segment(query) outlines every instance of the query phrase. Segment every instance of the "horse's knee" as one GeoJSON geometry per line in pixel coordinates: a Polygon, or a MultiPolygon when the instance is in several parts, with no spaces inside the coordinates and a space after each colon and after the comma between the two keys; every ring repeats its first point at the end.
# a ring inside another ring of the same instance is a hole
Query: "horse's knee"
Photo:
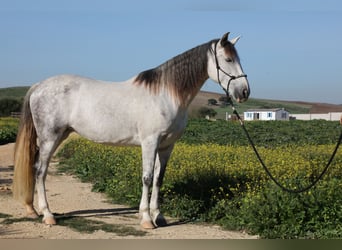
{"type": "Polygon", "coordinates": [[[39,163],[38,161],[36,165],[35,163],[35,177],[38,182],[40,182],[44,180],[47,173],[47,169],[48,163],[43,162],[39,161],[39,163]]]}
{"type": "Polygon", "coordinates": [[[39,169],[36,169],[36,179],[40,179],[43,178],[43,172],[41,168],[37,168],[39,169]]]}
{"type": "Polygon", "coordinates": [[[144,185],[150,186],[152,184],[153,178],[151,174],[144,174],[142,180],[144,185]]]}

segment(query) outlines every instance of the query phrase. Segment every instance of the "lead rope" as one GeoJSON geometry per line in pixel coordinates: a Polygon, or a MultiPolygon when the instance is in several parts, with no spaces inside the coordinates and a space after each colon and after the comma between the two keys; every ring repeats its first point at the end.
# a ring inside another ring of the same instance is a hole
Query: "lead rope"
{"type": "MultiPolygon", "coordinates": [[[[290,193],[297,193],[295,194],[301,193],[307,191],[316,185],[323,177],[326,173],[334,158],[337,152],[342,140],[342,129],[340,135],[334,150],[328,162],[325,167],[321,173],[312,183],[307,186],[303,188],[297,189],[290,189],[281,184],[272,174],[268,168],[265,164],[256,148],[254,143],[249,134],[244,124],[244,123],[239,114],[236,110],[232,100],[228,94],[227,96],[228,100],[233,110],[234,115],[235,114],[239,121],[241,126],[245,133],[249,142],[253,149],[260,163],[266,172],[267,174],[272,180],[275,184],[283,190],[290,193]]],[[[341,119],[341,126],[342,124],[342,117],[341,119]]]]}
{"type": "MultiPolygon", "coordinates": [[[[312,183],[307,186],[303,188],[297,189],[290,189],[281,184],[272,174],[265,164],[256,148],[254,143],[249,134],[244,124],[244,123],[236,109],[229,93],[229,89],[231,81],[241,77],[247,77],[247,75],[243,74],[236,76],[228,73],[221,68],[218,61],[216,48],[218,42],[215,42],[214,49],[210,49],[214,56],[216,65],[217,75],[217,79],[219,84],[222,88],[226,94],[228,101],[232,108],[233,112],[239,120],[240,124],[246,135],[248,140],[254,151],[260,163],[264,169],[267,174],[277,186],[281,188],[281,189],[290,193],[297,193],[295,194],[301,193],[307,191],[317,184],[323,177],[326,173],[332,162],[337,152],[342,140],[342,129],[340,135],[334,150],[328,162],[325,167],[321,173],[312,183]],[[229,77],[226,89],[222,84],[219,75],[220,71],[229,77]]],[[[341,126],[342,124],[342,116],[341,118],[341,126]]]]}

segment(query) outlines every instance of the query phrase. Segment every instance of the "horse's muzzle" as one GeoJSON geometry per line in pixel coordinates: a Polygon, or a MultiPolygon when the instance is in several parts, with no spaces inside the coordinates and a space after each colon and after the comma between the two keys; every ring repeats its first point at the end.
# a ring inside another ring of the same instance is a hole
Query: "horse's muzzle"
{"type": "Polygon", "coordinates": [[[241,92],[239,96],[236,99],[237,102],[240,103],[247,101],[249,97],[250,93],[249,89],[248,88],[244,88],[241,92]]]}

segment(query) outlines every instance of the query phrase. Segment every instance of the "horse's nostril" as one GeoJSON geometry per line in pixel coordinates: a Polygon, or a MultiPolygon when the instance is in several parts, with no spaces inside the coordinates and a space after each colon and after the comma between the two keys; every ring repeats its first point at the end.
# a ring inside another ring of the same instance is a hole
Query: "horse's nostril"
{"type": "Polygon", "coordinates": [[[247,89],[245,89],[244,88],[243,93],[244,98],[248,98],[249,94],[247,89]]]}

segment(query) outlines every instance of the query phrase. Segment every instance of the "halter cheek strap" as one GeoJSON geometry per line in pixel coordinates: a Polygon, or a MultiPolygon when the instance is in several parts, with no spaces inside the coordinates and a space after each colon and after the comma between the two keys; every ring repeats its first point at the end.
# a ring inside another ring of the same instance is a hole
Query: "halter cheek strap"
{"type": "Polygon", "coordinates": [[[215,60],[217,72],[217,77],[219,85],[220,85],[226,94],[228,99],[231,101],[231,97],[229,93],[229,88],[231,81],[235,80],[236,79],[244,77],[247,78],[247,75],[245,74],[238,75],[236,76],[229,73],[225,71],[220,67],[217,56],[217,45],[219,41],[218,40],[215,44],[214,50],[213,51],[211,47],[211,51],[213,52],[215,60]],[[224,88],[224,87],[221,82],[219,75],[219,73],[220,71],[229,77],[231,78],[228,81],[227,88],[224,88]]]}

